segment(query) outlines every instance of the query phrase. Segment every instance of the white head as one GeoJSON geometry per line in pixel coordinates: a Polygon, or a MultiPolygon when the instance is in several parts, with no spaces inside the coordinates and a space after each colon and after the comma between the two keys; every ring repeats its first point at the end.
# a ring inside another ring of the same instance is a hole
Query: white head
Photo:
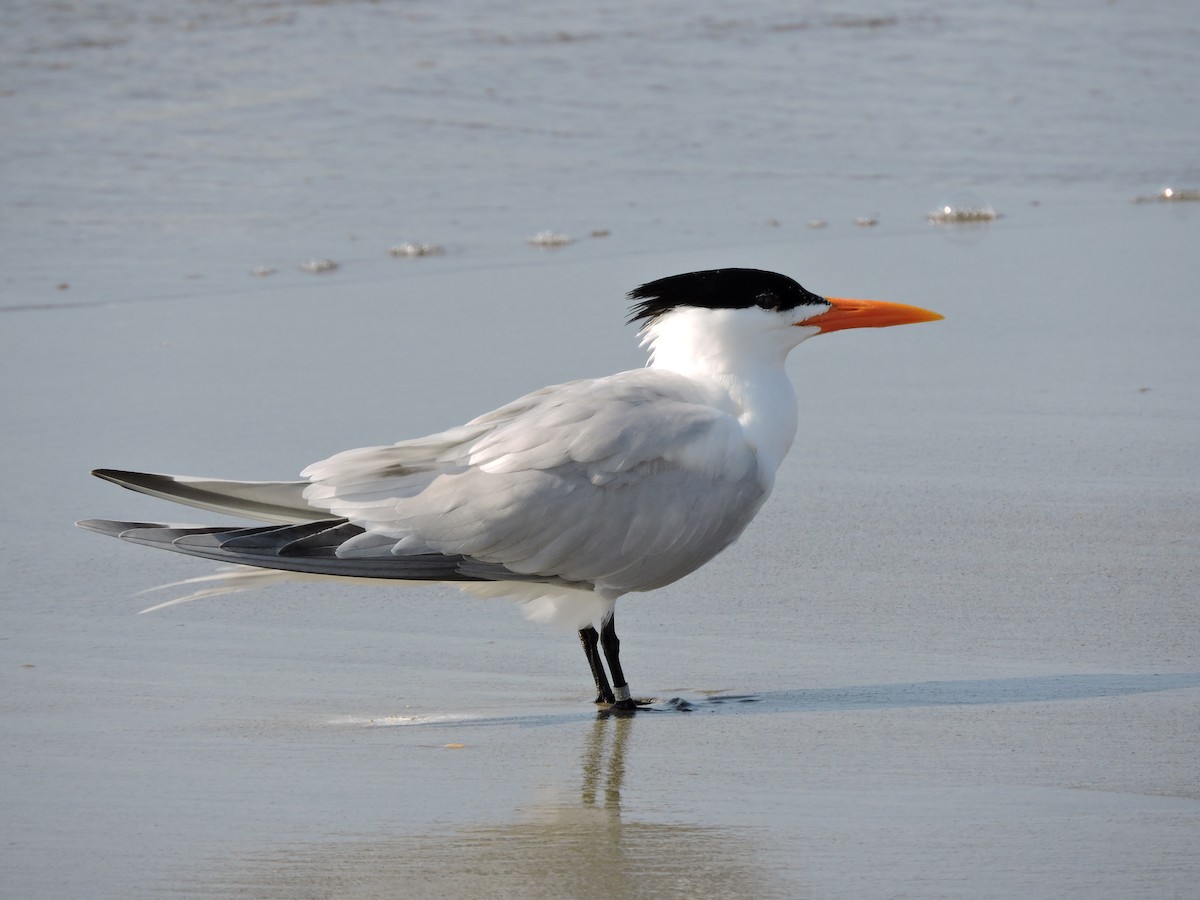
{"type": "Polygon", "coordinates": [[[688,273],[656,280],[629,292],[634,303],[629,322],[642,322],[642,341],[651,348],[651,365],[685,372],[699,369],[712,373],[727,373],[764,367],[781,368],[789,351],[808,338],[821,333],[857,327],[875,327],[938,320],[942,316],[920,308],[892,303],[824,297],[812,293],[787,276],[757,269],[729,268],[688,273]]]}
{"type": "Polygon", "coordinates": [[[756,449],[766,490],[792,443],[797,423],[796,392],[783,367],[788,353],[801,342],[817,334],[854,327],[881,326],[941,319],[940,315],[919,308],[888,303],[820,297],[784,275],[753,269],[720,269],[673,276],[642,285],[628,295],[635,303],[629,321],[642,323],[643,342],[651,348],[650,366],[694,378],[712,388],[711,402],[738,418],[747,439],[756,449]]]}

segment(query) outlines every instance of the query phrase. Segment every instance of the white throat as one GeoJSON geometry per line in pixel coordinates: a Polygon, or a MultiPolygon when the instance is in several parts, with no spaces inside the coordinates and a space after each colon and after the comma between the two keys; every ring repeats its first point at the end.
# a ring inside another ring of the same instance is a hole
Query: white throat
{"type": "Polygon", "coordinates": [[[683,307],[661,315],[643,330],[643,345],[650,347],[650,367],[675,372],[701,383],[712,393],[714,405],[736,417],[758,454],[762,478],[771,480],[793,442],[798,420],[796,392],[784,369],[788,352],[818,330],[812,327],[793,326],[786,315],[758,308],[717,310],[683,307]]]}

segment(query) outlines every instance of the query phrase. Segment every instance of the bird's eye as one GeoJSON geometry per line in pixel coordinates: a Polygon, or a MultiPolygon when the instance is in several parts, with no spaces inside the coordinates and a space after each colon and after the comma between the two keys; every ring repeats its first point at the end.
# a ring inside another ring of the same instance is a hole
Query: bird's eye
{"type": "Polygon", "coordinates": [[[768,292],[762,292],[755,299],[755,305],[765,310],[773,310],[778,308],[778,299],[774,293],[768,292]]]}

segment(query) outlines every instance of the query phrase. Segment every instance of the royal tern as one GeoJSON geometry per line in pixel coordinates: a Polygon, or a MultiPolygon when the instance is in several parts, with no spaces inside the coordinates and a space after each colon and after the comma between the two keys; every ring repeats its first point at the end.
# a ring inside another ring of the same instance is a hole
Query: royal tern
{"type": "Polygon", "coordinates": [[[783,365],[790,350],[814,335],[857,327],[876,327],[940,320],[937,313],[901,304],[817,296],[784,275],[753,269],[728,268],[683,274],[650,282],[630,292],[631,316],[650,355],[647,368],[545,387],[451,430],[390,445],[347,450],[306,468],[297,482],[245,482],[100,469],[93,474],[127,488],[195,507],[269,523],[255,527],[197,527],[104,520],[82,520],[80,526],[132,542],[235,564],[235,568],[194,580],[208,586],[157,607],[299,577],[445,582],[478,595],[521,600],[531,618],[569,626],[579,634],[597,689],[596,701],[629,710],[634,704],[619,658],[614,611],[619,596],[664,587],[697,569],[735,541],[765,502],[797,429],[797,397],[783,365]]]}

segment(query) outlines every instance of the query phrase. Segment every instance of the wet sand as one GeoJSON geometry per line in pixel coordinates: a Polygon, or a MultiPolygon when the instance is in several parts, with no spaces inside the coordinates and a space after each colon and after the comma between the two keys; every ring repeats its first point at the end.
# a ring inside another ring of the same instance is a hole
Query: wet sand
{"type": "Polygon", "coordinates": [[[555,14],[346,4],[218,8],[177,0],[149,19],[110,5],[19,17],[0,48],[20,64],[0,100],[20,127],[4,131],[9,262],[0,312],[0,450],[8,475],[0,524],[6,547],[0,634],[0,895],[16,897],[340,897],[1189,898],[1200,881],[1200,365],[1195,268],[1200,202],[1132,202],[1170,185],[1195,189],[1196,122],[1178,111],[1195,82],[1189,7],[929,10],[903,1],[892,18],[764,6],[760,19],[656,11],[616,23],[599,7],[559,31],[555,14]],[[735,547],[684,582],[618,604],[623,656],[635,694],[653,702],[632,718],[597,716],[577,640],[525,622],[515,605],[467,599],[451,589],[304,585],[135,614],[164,596],[139,590],[212,571],[204,562],[121,544],[71,527],[81,517],[205,519],[88,477],[98,465],[252,479],[286,478],[333,451],[438,431],[544,384],[642,365],[622,295],[637,284],[672,273],[732,264],[782,270],[817,292],[918,303],[947,315],[932,325],[826,336],[800,347],[789,365],[802,399],[801,428],[768,506],[735,547]],[[944,201],[1000,213],[988,223],[928,224],[944,201]],[[446,250],[420,259],[388,254],[405,241],[446,250]],[[541,230],[574,238],[557,250],[527,244],[541,230]],[[366,65],[387,47],[397,69],[366,65]]]}
{"type": "Polygon", "coordinates": [[[618,606],[628,672],[655,709],[625,721],[595,716],[577,642],[524,621],[508,603],[472,601],[451,590],[308,586],[201,602],[138,618],[141,588],[208,571],[208,566],[70,530],[76,515],[161,516],[162,505],[86,477],[94,464],[282,478],[338,447],[378,442],[456,422],[536,384],[637,363],[632,330],[622,327],[620,289],[661,272],[687,270],[714,253],[578,262],[563,256],[515,271],[438,273],[406,284],[318,282],[304,290],[9,314],[3,349],[10,486],[4,525],[11,553],[6,608],[6,892],[27,896],[380,896],[1014,896],[1184,897],[1199,874],[1200,764],[1194,751],[1200,690],[1197,464],[1200,365],[1189,346],[1200,316],[1178,268],[1195,224],[1132,205],[1101,224],[998,223],[984,241],[964,245],[935,234],[824,238],[819,254],[786,244],[733,248],[719,262],[789,269],[805,254],[813,285],[919,301],[948,315],[942,324],[814,340],[795,354],[793,374],[805,398],[801,431],[771,503],[737,546],[691,579],[618,606]],[[565,316],[559,299],[570,284],[589,284],[565,316]],[[452,297],[454,329],[438,328],[447,310],[426,301],[452,297]],[[1095,258],[1138,260],[1099,273],[1095,258]]]}

